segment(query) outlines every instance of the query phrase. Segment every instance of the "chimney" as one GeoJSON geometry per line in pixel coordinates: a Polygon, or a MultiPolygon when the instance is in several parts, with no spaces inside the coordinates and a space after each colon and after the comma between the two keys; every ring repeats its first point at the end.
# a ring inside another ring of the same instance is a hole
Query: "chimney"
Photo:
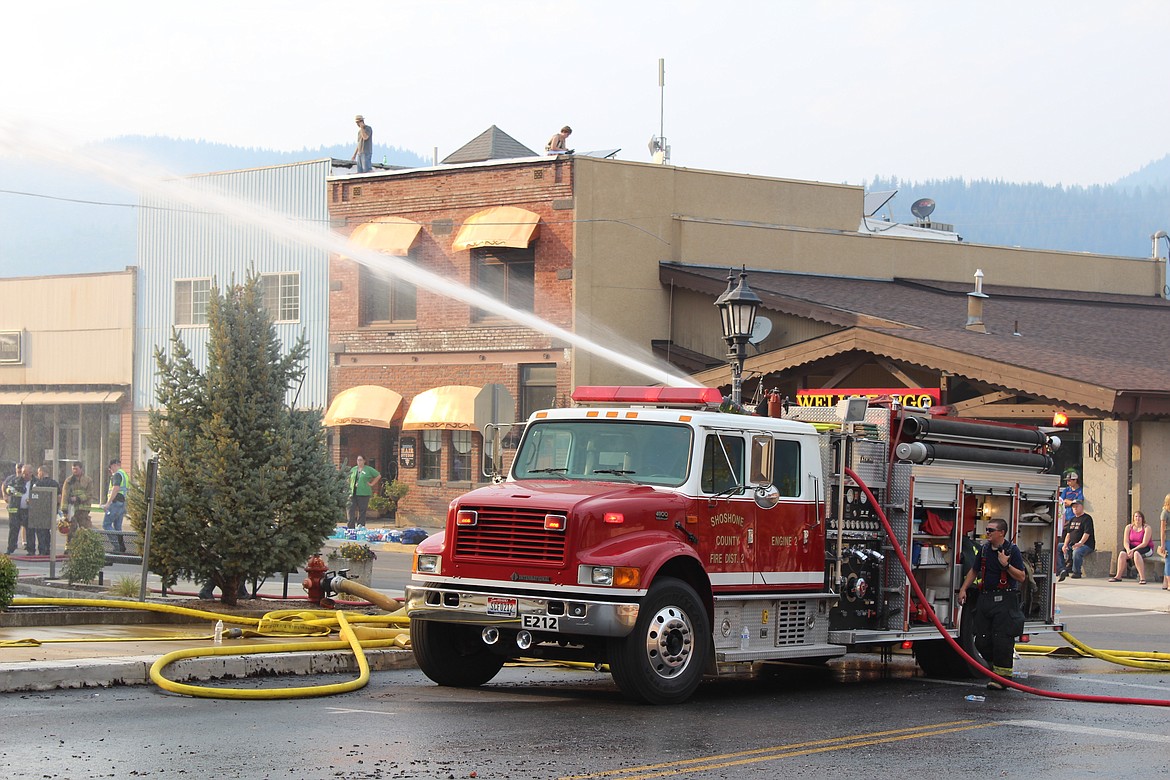
{"type": "Polygon", "coordinates": [[[983,272],[979,268],[974,274],[975,282],[975,290],[967,294],[968,306],[968,316],[965,328],[970,331],[982,333],[987,333],[983,316],[984,299],[990,297],[982,292],[983,272]]]}

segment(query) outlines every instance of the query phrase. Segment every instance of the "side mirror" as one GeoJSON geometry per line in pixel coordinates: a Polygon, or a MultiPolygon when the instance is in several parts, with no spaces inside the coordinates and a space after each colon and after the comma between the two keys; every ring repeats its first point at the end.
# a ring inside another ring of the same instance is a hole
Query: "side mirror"
{"type": "Polygon", "coordinates": [[[754,490],[754,501],[759,508],[767,510],[773,508],[778,504],[780,496],[779,491],[775,485],[769,484],[757,486],[754,490]]]}

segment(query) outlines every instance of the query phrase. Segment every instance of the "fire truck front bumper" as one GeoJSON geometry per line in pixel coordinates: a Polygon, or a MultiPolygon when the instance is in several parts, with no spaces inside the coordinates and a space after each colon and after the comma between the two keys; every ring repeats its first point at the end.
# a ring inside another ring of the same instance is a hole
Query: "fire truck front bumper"
{"type": "Polygon", "coordinates": [[[639,608],[636,602],[607,602],[574,598],[567,593],[565,598],[550,598],[522,592],[491,592],[464,590],[453,585],[411,585],[405,588],[405,604],[408,616],[413,619],[520,629],[569,635],[620,637],[628,635],[636,622],[639,608]]]}

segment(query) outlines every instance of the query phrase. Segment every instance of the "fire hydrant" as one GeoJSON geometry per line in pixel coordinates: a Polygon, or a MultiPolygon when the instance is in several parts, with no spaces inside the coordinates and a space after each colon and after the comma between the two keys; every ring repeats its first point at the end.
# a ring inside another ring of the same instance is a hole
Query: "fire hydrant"
{"type": "Polygon", "coordinates": [[[324,581],[325,575],[328,570],[328,566],[319,554],[313,554],[305,566],[306,575],[302,585],[307,594],[308,600],[319,605],[326,596],[324,581]]]}

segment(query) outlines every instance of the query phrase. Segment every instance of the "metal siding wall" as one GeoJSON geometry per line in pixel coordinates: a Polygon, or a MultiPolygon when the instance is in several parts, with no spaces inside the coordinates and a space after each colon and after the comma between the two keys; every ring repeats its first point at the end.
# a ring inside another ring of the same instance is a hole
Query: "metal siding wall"
{"type": "MultiPolygon", "coordinates": [[[[303,333],[310,344],[303,387],[290,389],[288,401],[296,397],[298,408],[323,407],[327,399],[328,359],[328,253],[319,248],[286,244],[264,228],[235,224],[222,215],[196,213],[183,202],[144,197],[139,221],[138,254],[140,291],[135,357],[134,407],[137,412],[155,406],[156,366],[154,355],[156,347],[169,354],[173,309],[173,284],[176,279],[214,277],[220,285],[243,281],[249,269],[262,273],[300,273],[300,321],[275,324],[277,336],[287,348],[303,333]]],[[[217,192],[299,220],[327,223],[326,178],[332,170],[329,159],[314,162],[205,175],[182,180],[199,191],[217,192]]],[[[199,368],[207,366],[206,327],[186,328],[177,331],[199,368]]]]}

